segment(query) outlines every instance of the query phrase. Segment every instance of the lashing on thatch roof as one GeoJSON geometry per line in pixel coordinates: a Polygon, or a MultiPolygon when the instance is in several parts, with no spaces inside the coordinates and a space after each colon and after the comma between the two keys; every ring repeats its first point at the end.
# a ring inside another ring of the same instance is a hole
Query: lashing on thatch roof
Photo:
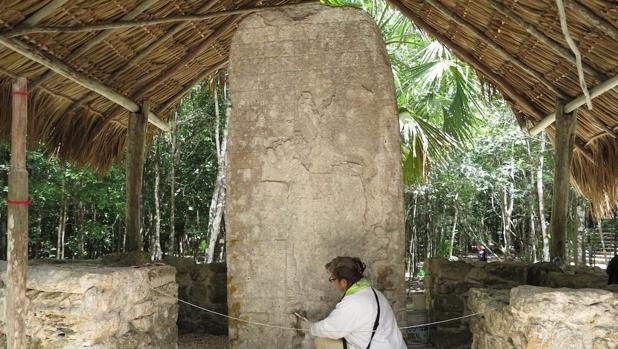
{"type": "MultiPolygon", "coordinates": [[[[290,4],[300,1],[184,0],[13,0],[5,2],[0,15],[0,40],[11,40],[62,64],[86,78],[112,90],[134,107],[148,98],[154,111],[151,121],[168,120],[180,99],[194,84],[226,67],[231,38],[238,23],[247,13],[216,14],[222,11],[290,4]],[[32,27],[70,27],[74,29],[96,23],[143,21],[203,14],[215,14],[207,19],[78,32],[27,32],[32,27]],[[6,36],[21,31],[18,36],[6,36]]],[[[511,106],[521,124],[529,128],[554,111],[557,98],[569,101],[582,93],[574,58],[561,30],[556,2],[551,0],[388,0],[401,12],[452,50],[475,69],[482,80],[494,86],[511,106]]],[[[0,47],[0,137],[9,138],[9,83],[15,76],[23,76],[29,79],[31,116],[29,126],[31,147],[42,141],[50,152],[77,165],[88,165],[102,171],[121,159],[125,143],[128,110],[5,46],[0,47]]],[[[609,214],[618,200],[618,94],[612,89],[593,100],[593,109],[579,108],[576,147],[572,172],[575,187],[593,202],[596,214],[609,214]]],[[[589,89],[615,76],[618,70],[618,6],[614,1],[592,0],[565,0],[568,28],[582,55],[582,68],[589,89]]],[[[546,129],[551,139],[554,135],[553,125],[546,129]]]]}

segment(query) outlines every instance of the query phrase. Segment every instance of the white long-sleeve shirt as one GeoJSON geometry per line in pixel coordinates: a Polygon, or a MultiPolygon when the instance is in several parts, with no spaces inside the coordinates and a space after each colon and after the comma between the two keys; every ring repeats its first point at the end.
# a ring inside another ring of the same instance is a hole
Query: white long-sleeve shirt
{"type": "MultiPolygon", "coordinates": [[[[364,288],[350,295],[346,295],[337,305],[328,317],[311,325],[310,332],[311,336],[335,339],[345,338],[349,349],[366,349],[370,339],[377,313],[377,307],[376,300],[371,288],[364,288]]],[[[371,342],[371,349],[403,349],[407,348],[397,324],[391,307],[387,300],[382,293],[376,290],[380,304],[380,312],[379,325],[371,342]]]]}

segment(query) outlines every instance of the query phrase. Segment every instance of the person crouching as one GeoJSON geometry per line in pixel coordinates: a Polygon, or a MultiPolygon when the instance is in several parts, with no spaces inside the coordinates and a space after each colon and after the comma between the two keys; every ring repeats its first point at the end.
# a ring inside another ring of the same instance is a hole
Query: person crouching
{"type": "Polygon", "coordinates": [[[407,348],[391,307],[384,295],[372,287],[370,281],[362,275],[367,266],[359,258],[347,257],[337,257],[324,266],[330,274],[329,281],[335,289],[341,292],[343,296],[332,312],[324,319],[308,325],[308,331],[314,338],[315,349],[403,349],[407,348]]]}

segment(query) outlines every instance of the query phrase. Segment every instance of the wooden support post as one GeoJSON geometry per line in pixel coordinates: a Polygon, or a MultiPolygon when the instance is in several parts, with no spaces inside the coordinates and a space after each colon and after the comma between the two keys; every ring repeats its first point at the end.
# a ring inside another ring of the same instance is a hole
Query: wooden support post
{"type": "Polygon", "coordinates": [[[9,187],[7,204],[8,208],[8,252],[7,281],[6,312],[5,316],[6,322],[7,348],[12,349],[26,349],[26,318],[27,310],[26,287],[26,278],[28,258],[28,207],[30,203],[28,197],[28,175],[26,167],[27,127],[27,82],[25,78],[20,77],[13,83],[11,92],[12,108],[11,141],[11,151],[10,170],[8,176],[9,187]]]}
{"type": "Polygon", "coordinates": [[[126,188],[126,252],[140,251],[142,247],[141,228],[142,224],[141,209],[142,184],[143,174],[145,140],[147,116],[149,111],[149,102],[144,102],[140,113],[133,113],[129,118],[127,137],[127,147],[126,188]]]}
{"type": "Polygon", "coordinates": [[[551,234],[550,255],[552,260],[560,265],[566,264],[565,255],[565,243],[566,237],[569,189],[576,130],[576,110],[571,113],[565,113],[564,108],[565,106],[563,100],[558,100],[556,109],[555,164],[551,224],[551,234]]]}

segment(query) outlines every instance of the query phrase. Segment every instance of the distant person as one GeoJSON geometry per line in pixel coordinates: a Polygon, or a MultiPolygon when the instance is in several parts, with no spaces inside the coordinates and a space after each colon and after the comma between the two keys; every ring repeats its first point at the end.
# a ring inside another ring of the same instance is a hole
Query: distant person
{"type": "Polygon", "coordinates": [[[608,285],[611,284],[618,284],[618,254],[616,254],[610,261],[607,266],[606,273],[607,271],[608,277],[608,285]]]}
{"type": "Polygon", "coordinates": [[[407,349],[406,345],[399,329],[392,309],[388,301],[382,293],[372,287],[370,282],[363,275],[366,266],[359,258],[345,257],[336,257],[324,267],[331,273],[329,280],[337,290],[343,293],[343,297],[326,319],[314,323],[304,322],[303,327],[311,336],[315,337],[315,349],[367,349],[407,349]]]}
{"type": "Polygon", "coordinates": [[[484,245],[480,245],[479,248],[478,256],[478,260],[483,262],[487,262],[487,253],[486,249],[484,245]]]}

